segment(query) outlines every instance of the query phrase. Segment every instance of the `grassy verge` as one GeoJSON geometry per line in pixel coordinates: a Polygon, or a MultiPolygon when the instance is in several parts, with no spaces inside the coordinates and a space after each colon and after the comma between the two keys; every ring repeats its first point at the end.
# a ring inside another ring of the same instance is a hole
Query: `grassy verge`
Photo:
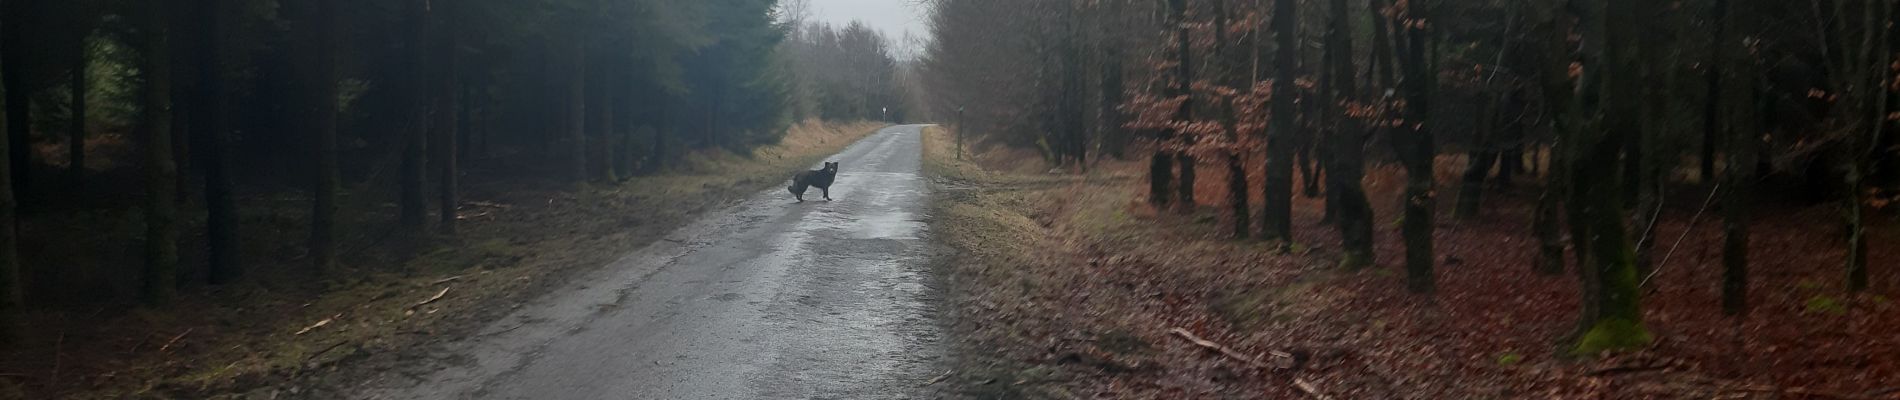
{"type": "MultiPolygon", "coordinates": [[[[303,379],[364,365],[377,358],[401,357],[402,351],[443,337],[453,337],[509,312],[520,303],[559,286],[576,273],[604,265],[620,255],[658,239],[701,214],[784,182],[785,177],[830,155],[874,131],[879,124],[806,124],[795,127],[781,143],[744,156],[716,150],[688,155],[675,172],[580,188],[528,180],[500,179],[472,182],[467,188],[458,235],[451,237],[411,237],[381,233],[389,220],[373,222],[378,228],[351,226],[344,245],[346,270],[321,279],[297,273],[299,256],[270,257],[267,249],[250,249],[251,265],[261,273],[251,283],[189,295],[173,308],[122,312],[45,311],[40,318],[62,322],[57,338],[42,345],[8,351],[0,369],[0,398],[207,398],[287,394],[303,379]]],[[[296,220],[280,224],[254,224],[247,241],[266,244],[296,238],[296,220]]],[[[291,212],[264,207],[251,213],[291,212]]],[[[371,211],[365,219],[383,216],[371,211]]],[[[246,214],[254,220],[271,217],[246,214]]]]}
{"type": "MultiPolygon", "coordinates": [[[[1046,340],[1066,325],[1042,319],[1055,313],[1050,304],[1035,297],[1050,285],[1062,285],[1040,269],[1065,252],[1039,211],[1045,192],[1082,181],[1077,177],[1027,173],[1031,167],[985,166],[978,160],[1005,158],[1015,155],[977,152],[956,153],[953,132],[935,127],[925,130],[923,169],[932,182],[934,195],[931,227],[932,233],[952,251],[940,259],[936,270],[948,288],[948,310],[954,354],[953,371],[946,383],[952,392],[975,398],[1073,398],[1082,396],[1054,383],[1071,380],[1073,372],[1026,353],[1025,344],[1046,340]],[[1044,322],[1031,325],[1019,317],[1044,322]]],[[[1132,351],[1146,345],[1119,341],[1132,351]]]]}

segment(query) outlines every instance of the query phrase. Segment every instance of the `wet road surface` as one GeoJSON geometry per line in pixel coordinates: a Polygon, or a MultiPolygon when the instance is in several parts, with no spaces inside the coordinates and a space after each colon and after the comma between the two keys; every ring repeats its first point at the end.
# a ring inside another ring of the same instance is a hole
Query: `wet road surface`
{"type": "Polygon", "coordinates": [[[907,398],[931,397],[925,385],[941,370],[943,353],[927,262],[931,252],[923,221],[928,186],[920,174],[921,126],[885,128],[828,160],[843,163],[829,203],[814,188],[800,205],[782,187],[761,193],[730,209],[712,213],[662,240],[583,277],[573,286],[551,294],[453,344],[422,374],[388,374],[363,383],[353,397],[367,399],[680,399],[907,398]]]}

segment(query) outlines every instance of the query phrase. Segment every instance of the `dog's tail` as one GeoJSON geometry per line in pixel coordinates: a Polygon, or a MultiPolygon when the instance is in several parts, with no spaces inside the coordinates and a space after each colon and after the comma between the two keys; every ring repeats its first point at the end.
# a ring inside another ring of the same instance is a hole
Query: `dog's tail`
{"type": "Polygon", "coordinates": [[[804,177],[800,175],[795,175],[787,189],[791,193],[797,195],[802,195],[807,186],[804,177]]]}

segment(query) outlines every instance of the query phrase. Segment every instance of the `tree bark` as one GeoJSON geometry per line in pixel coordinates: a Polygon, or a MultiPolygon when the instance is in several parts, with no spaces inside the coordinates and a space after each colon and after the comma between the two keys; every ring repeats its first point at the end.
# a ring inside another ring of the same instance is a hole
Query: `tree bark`
{"type": "Polygon", "coordinates": [[[203,52],[201,26],[181,22],[193,20],[195,10],[190,6],[181,6],[174,2],[164,2],[175,5],[156,17],[164,17],[170,25],[165,33],[172,55],[170,59],[170,79],[172,87],[169,99],[171,114],[170,129],[172,156],[176,172],[173,176],[176,203],[184,203],[191,198],[191,140],[194,129],[193,120],[200,107],[196,102],[199,89],[196,83],[201,74],[202,65],[196,62],[203,52]]]}
{"type": "Polygon", "coordinates": [[[70,87],[70,115],[68,131],[68,155],[67,184],[78,193],[83,189],[86,154],[85,142],[87,126],[88,70],[90,59],[85,37],[78,40],[77,57],[72,67],[70,87]]]}
{"type": "Polygon", "coordinates": [[[1272,83],[1272,95],[1269,113],[1270,117],[1266,140],[1267,151],[1263,185],[1262,238],[1272,241],[1291,241],[1291,212],[1293,189],[1293,171],[1296,153],[1296,90],[1294,82],[1298,50],[1296,0],[1276,0],[1271,22],[1277,42],[1274,63],[1276,76],[1272,83]]]}
{"type": "MultiPolygon", "coordinates": [[[[1631,241],[1624,226],[1624,185],[1616,181],[1615,164],[1630,132],[1601,123],[1602,116],[1598,114],[1599,123],[1585,124],[1567,132],[1572,149],[1568,212],[1574,242],[1584,261],[1579,268],[1583,273],[1584,307],[1573,355],[1592,355],[1605,351],[1639,348],[1654,340],[1642,323],[1639,282],[1631,241]]],[[[1578,121],[1598,113],[1629,112],[1629,108],[1618,106],[1619,102],[1641,102],[1640,59],[1634,51],[1639,39],[1634,23],[1639,0],[1605,0],[1584,8],[1580,21],[1585,38],[1602,38],[1585,41],[1583,91],[1573,111],[1578,121]]]]}
{"type": "MultiPolygon", "coordinates": [[[[1436,287],[1433,269],[1435,262],[1432,233],[1434,228],[1433,215],[1436,206],[1433,162],[1435,155],[1432,127],[1428,121],[1431,111],[1431,99],[1436,73],[1427,62],[1427,53],[1432,51],[1428,33],[1421,27],[1406,27],[1403,35],[1404,40],[1399,52],[1399,67],[1405,75],[1400,88],[1406,99],[1405,122],[1408,126],[1391,140],[1407,173],[1407,183],[1403,201],[1404,215],[1401,229],[1406,249],[1407,288],[1414,293],[1424,294],[1434,292],[1436,287]]],[[[1414,18],[1429,19],[1429,6],[1413,2],[1407,11],[1414,18]]]]}
{"type": "Polygon", "coordinates": [[[142,113],[138,128],[142,130],[146,187],[145,210],[145,263],[141,281],[141,299],[147,305],[162,306],[170,303],[175,296],[178,272],[177,268],[178,212],[176,206],[177,166],[173,159],[172,117],[171,102],[173,98],[171,49],[169,32],[172,19],[166,2],[142,2],[143,35],[137,44],[141,45],[139,62],[145,81],[139,92],[142,113]]]}
{"type": "Polygon", "coordinates": [[[423,233],[427,225],[426,177],[427,173],[430,93],[426,50],[429,46],[427,24],[429,19],[428,0],[409,0],[405,6],[406,12],[404,27],[407,77],[404,110],[407,121],[404,127],[405,142],[402,152],[399,201],[399,224],[413,236],[423,233]]]}
{"type": "Polygon", "coordinates": [[[1883,141],[1891,96],[1882,89],[1890,87],[1892,74],[1884,68],[1890,61],[1885,49],[1890,49],[1892,29],[1883,29],[1882,18],[1894,14],[1894,2],[1890,0],[1871,0],[1865,3],[1863,29],[1868,31],[1864,36],[1864,58],[1860,60],[1867,74],[1866,84],[1856,89],[1871,92],[1863,96],[1867,106],[1865,114],[1851,115],[1850,118],[1865,118],[1868,136],[1851,142],[1866,148],[1860,151],[1849,171],[1849,223],[1849,245],[1847,263],[1847,288],[1854,293],[1864,291],[1869,285],[1867,238],[1865,230],[1865,204],[1860,194],[1866,193],[1867,177],[1873,174],[1875,167],[1870,164],[1880,150],[1876,146],[1883,141]]]}
{"type": "MultiPolygon", "coordinates": [[[[0,347],[22,342],[25,335],[24,285],[22,281],[21,264],[17,250],[17,217],[14,191],[13,170],[18,165],[12,162],[17,153],[10,151],[14,145],[12,140],[0,141],[0,157],[10,158],[5,162],[0,162],[0,347]]],[[[19,87],[21,80],[15,77],[19,72],[20,58],[16,58],[19,45],[13,26],[19,22],[17,18],[5,18],[0,29],[7,31],[4,39],[0,43],[0,75],[5,75],[4,83],[7,94],[0,101],[8,112],[0,116],[0,126],[4,126],[11,135],[16,117],[14,101],[21,96],[16,96],[15,92],[26,92],[19,87]]],[[[5,10],[7,15],[16,15],[17,0],[0,5],[0,10],[5,10]]]]}
{"type": "MultiPolygon", "coordinates": [[[[1754,100],[1751,95],[1740,95],[1735,98],[1726,119],[1729,125],[1728,142],[1732,143],[1728,150],[1727,173],[1722,203],[1724,223],[1722,302],[1724,313],[1731,316],[1744,315],[1748,310],[1747,296],[1749,280],[1748,275],[1750,204],[1748,194],[1753,187],[1752,165],[1755,161],[1754,129],[1754,113],[1747,112],[1754,109],[1754,100]]],[[[1740,82],[1729,84],[1738,89],[1743,89],[1740,82]]],[[[1736,94],[1749,93],[1753,90],[1737,90],[1736,94]]]]}
{"type": "Polygon", "coordinates": [[[1150,184],[1149,203],[1156,208],[1163,208],[1171,205],[1174,193],[1173,188],[1173,178],[1174,170],[1172,153],[1157,148],[1150,161],[1149,178],[1150,184]]]}
{"type": "Polygon", "coordinates": [[[431,12],[437,43],[434,54],[436,71],[432,129],[434,136],[435,159],[438,190],[437,196],[439,212],[438,229],[441,234],[453,236],[457,233],[459,199],[458,130],[457,115],[461,100],[460,95],[459,43],[453,11],[454,2],[444,2],[442,9],[431,12]]]}
{"type": "MultiPolygon", "coordinates": [[[[1165,132],[1157,143],[1157,153],[1151,163],[1151,202],[1159,206],[1174,205],[1191,208],[1193,204],[1194,163],[1185,153],[1168,149],[1171,141],[1185,141],[1187,132],[1165,132]],[[1180,172],[1177,180],[1174,170],[1177,166],[1180,172]]],[[[1191,33],[1186,16],[1187,8],[1186,0],[1168,0],[1170,12],[1169,24],[1176,29],[1175,48],[1177,64],[1174,71],[1177,82],[1169,88],[1168,94],[1173,97],[1186,97],[1186,101],[1177,109],[1173,119],[1179,122],[1192,120],[1193,98],[1190,88],[1193,80],[1193,62],[1191,50],[1191,33]]]]}
{"type": "MultiPolygon", "coordinates": [[[[1564,272],[1566,247],[1563,241],[1562,217],[1568,184],[1566,159],[1562,156],[1568,148],[1561,137],[1571,136],[1568,131],[1576,124],[1572,108],[1576,96],[1574,82],[1568,76],[1572,58],[1568,37],[1572,29],[1559,1],[1536,3],[1539,22],[1534,29],[1541,46],[1539,80],[1545,106],[1552,117],[1546,119],[1551,131],[1561,136],[1551,144],[1548,160],[1534,161],[1533,165],[1548,163],[1544,170],[1544,186],[1534,210],[1533,230],[1538,240],[1539,254],[1535,269],[1541,274],[1554,276],[1564,272]]],[[[1534,159],[1542,159],[1541,152],[1534,154],[1534,159]]]]}
{"type": "Polygon", "coordinates": [[[1454,217],[1460,219],[1474,218],[1479,214],[1485,185],[1494,165],[1498,164],[1499,157],[1496,150],[1495,125],[1502,101],[1495,99],[1485,101],[1484,111],[1480,114],[1479,123],[1471,148],[1467,150],[1467,161],[1459,191],[1454,217]]]}
{"type": "MultiPolygon", "coordinates": [[[[1222,124],[1229,146],[1226,152],[1228,187],[1228,202],[1233,221],[1233,234],[1235,238],[1248,238],[1252,224],[1249,201],[1250,194],[1241,146],[1241,140],[1233,96],[1223,96],[1220,107],[1222,124]]],[[[1215,49],[1211,57],[1217,64],[1218,81],[1224,86],[1238,92],[1245,83],[1239,77],[1228,53],[1226,32],[1229,26],[1226,0],[1215,0],[1215,49]]]]}
{"type": "Polygon", "coordinates": [[[203,0],[199,22],[205,34],[205,50],[199,88],[200,96],[199,103],[203,121],[197,128],[203,131],[205,149],[205,202],[208,213],[207,222],[207,236],[209,244],[209,261],[207,277],[210,284],[229,284],[241,279],[244,271],[240,263],[236,196],[234,190],[233,144],[229,112],[231,92],[228,79],[230,75],[226,60],[230,40],[228,34],[230,18],[225,0],[203,0]]]}
{"type": "Polygon", "coordinates": [[[315,169],[312,185],[313,200],[309,246],[313,270],[321,276],[335,269],[337,208],[340,185],[337,137],[338,97],[335,48],[336,8],[334,1],[316,0],[302,3],[298,29],[303,31],[302,38],[303,50],[309,58],[304,66],[302,106],[306,120],[303,124],[311,141],[315,145],[311,156],[315,169]]]}
{"type": "MultiPolygon", "coordinates": [[[[1334,112],[1337,128],[1328,140],[1331,164],[1327,169],[1327,194],[1331,200],[1331,209],[1342,240],[1342,268],[1354,270],[1369,266],[1374,262],[1373,243],[1373,213],[1363,187],[1365,135],[1362,122],[1355,116],[1334,112]]],[[[1353,47],[1349,0],[1331,0],[1331,26],[1328,46],[1332,107],[1345,108],[1359,92],[1352,63],[1353,47]]]]}
{"type": "Polygon", "coordinates": [[[1746,56],[1746,49],[1738,49],[1740,39],[1729,33],[1739,27],[1737,16],[1730,11],[1730,0],[1714,0],[1712,19],[1715,25],[1712,41],[1710,71],[1707,77],[1710,98],[1705,111],[1704,153],[1702,178],[1707,182],[1715,182],[1713,165],[1716,143],[1726,143],[1726,174],[1722,177],[1723,249],[1723,270],[1721,303],[1725,315],[1738,316],[1746,314],[1749,309],[1747,298],[1749,279],[1748,274],[1750,206],[1748,199],[1754,178],[1751,174],[1759,147],[1756,91],[1752,84],[1754,75],[1753,58],[1746,56]],[[1722,72],[1733,70],[1736,77],[1725,76],[1722,72]]]}
{"type": "Polygon", "coordinates": [[[1701,181],[1705,183],[1716,182],[1715,161],[1720,133],[1724,118],[1721,112],[1722,92],[1724,64],[1732,61],[1724,57],[1729,45],[1728,24],[1729,5],[1727,0],[1712,0],[1711,19],[1714,23],[1711,45],[1713,52],[1704,76],[1706,83],[1706,100],[1704,104],[1704,122],[1699,161],[1700,170],[1699,175],[1701,181]]]}
{"type": "Polygon", "coordinates": [[[23,24],[30,15],[24,0],[6,0],[5,4],[0,4],[0,59],[4,59],[7,67],[0,71],[0,84],[7,89],[4,94],[6,119],[10,122],[6,131],[9,150],[10,189],[15,199],[26,195],[30,182],[32,154],[30,143],[32,129],[31,112],[31,89],[26,65],[31,57],[27,49],[28,34],[23,24]]]}

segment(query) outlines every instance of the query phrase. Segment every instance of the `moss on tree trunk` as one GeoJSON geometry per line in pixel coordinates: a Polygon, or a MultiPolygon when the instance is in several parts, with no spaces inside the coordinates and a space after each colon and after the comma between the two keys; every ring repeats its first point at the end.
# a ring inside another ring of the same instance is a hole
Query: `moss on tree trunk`
{"type": "Polygon", "coordinates": [[[1571,154],[1566,163],[1570,169],[1567,207],[1573,242],[1579,254],[1584,294],[1578,336],[1570,354],[1581,355],[1644,347],[1654,339],[1642,324],[1639,281],[1633,246],[1625,228],[1624,185],[1615,169],[1626,140],[1633,132],[1603,123],[1603,112],[1629,112],[1629,108],[1614,106],[1622,102],[1640,101],[1642,83],[1638,78],[1639,59],[1634,51],[1639,39],[1632,23],[1639,0],[1608,0],[1585,7],[1579,19],[1585,37],[1603,39],[1585,41],[1580,97],[1573,108],[1565,139],[1571,154]]]}

